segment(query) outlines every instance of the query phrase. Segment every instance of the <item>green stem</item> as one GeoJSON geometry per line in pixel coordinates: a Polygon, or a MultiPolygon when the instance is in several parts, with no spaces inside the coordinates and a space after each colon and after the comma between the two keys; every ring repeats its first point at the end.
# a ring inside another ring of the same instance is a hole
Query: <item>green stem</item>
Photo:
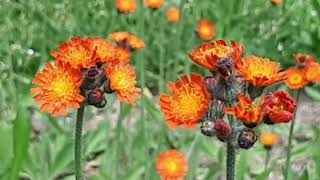
{"type": "Polygon", "coordinates": [[[82,180],[82,174],[81,157],[81,146],[82,128],[83,124],[84,108],[86,106],[82,105],[81,105],[79,109],[78,108],[77,117],[75,133],[75,168],[75,172],[76,180],[82,180]]]}
{"type": "Polygon", "coordinates": [[[235,176],[235,167],[236,155],[236,151],[235,147],[230,143],[232,142],[228,142],[227,147],[227,167],[226,172],[227,176],[227,180],[234,180],[235,176]]]}
{"type": "Polygon", "coordinates": [[[288,175],[290,167],[291,152],[292,144],[292,136],[294,128],[296,116],[296,113],[298,109],[299,97],[300,99],[301,90],[298,90],[296,98],[297,106],[295,113],[294,111],[294,116],[291,122],[289,134],[288,141],[287,155],[285,167],[284,178],[286,180],[288,179],[288,175]]]}
{"type": "Polygon", "coordinates": [[[266,151],[265,167],[264,171],[265,170],[266,170],[269,162],[270,160],[270,154],[271,156],[270,151],[272,150],[268,149],[266,151]]]}

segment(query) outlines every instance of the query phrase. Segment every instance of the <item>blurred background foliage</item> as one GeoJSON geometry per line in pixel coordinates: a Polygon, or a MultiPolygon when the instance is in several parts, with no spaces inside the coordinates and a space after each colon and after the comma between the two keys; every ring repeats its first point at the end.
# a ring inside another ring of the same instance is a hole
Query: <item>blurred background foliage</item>
{"type": "MultiPolygon", "coordinates": [[[[140,85],[144,90],[144,95],[137,108],[133,109],[129,106],[119,104],[113,96],[109,96],[107,108],[100,110],[88,107],[84,134],[85,174],[92,179],[158,179],[155,169],[155,159],[160,152],[175,147],[188,155],[190,169],[187,179],[210,179],[223,178],[225,153],[223,145],[202,136],[199,131],[171,130],[166,127],[157,104],[159,92],[166,92],[166,81],[176,81],[182,73],[198,72],[204,75],[206,72],[192,63],[186,53],[202,42],[194,31],[197,23],[202,18],[211,20],[215,24],[217,32],[214,39],[237,40],[245,45],[245,53],[266,57],[280,62],[284,69],[294,64],[292,55],[299,52],[306,53],[319,57],[320,47],[320,0],[288,0],[279,5],[274,5],[268,0],[167,0],[165,6],[155,11],[143,6],[140,0],[137,12],[128,15],[120,14],[116,11],[113,0],[40,0],[2,0],[0,4],[0,102],[0,179],[14,179],[18,177],[26,179],[73,179],[73,141],[74,113],[68,117],[54,119],[44,113],[39,113],[37,105],[33,102],[30,92],[31,84],[34,74],[43,68],[44,64],[54,59],[49,54],[61,43],[75,36],[86,37],[106,37],[111,33],[117,31],[126,31],[136,34],[146,42],[147,47],[143,50],[135,53],[132,61],[137,71],[140,85]],[[169,24],[164,13],[171,7],[178,7],[181,11],[181,21],[177,24],[169,24]]],[[[290,174],[292,179],[320,179],[320,163],[319,126],[315,118],[311,123],[302,123],[296,127],[297,134],[303,134],[307,140],[295,142],[293,160],[295,166],[303,165],[301,169],[294,168],[290,174]]],[[[284,140],[272,159],[270,168],[262,169],[265,152],[260,144],[246,152],[239,152],[237,173],[239,179],[265,179],[273,173],[275,178],[281,174],[281,166],[273,166],[278,164],[283,165],[286,144],[284,140]]],[[[289,125],[283,125],[278,128],[260,128],[278,132],[285,141],[289,125]]],[[[319,88],[307,88],[307,94],[320,101],[319,88]]]]}

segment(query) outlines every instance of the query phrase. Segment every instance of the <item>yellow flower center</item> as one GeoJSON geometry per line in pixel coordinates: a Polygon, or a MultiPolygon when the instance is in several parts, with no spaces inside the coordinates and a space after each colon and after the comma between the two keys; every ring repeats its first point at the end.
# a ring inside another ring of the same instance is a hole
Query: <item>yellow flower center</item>
{"type": "Polygon", "coordinates": [[[74,88],[73,80],[70,78],[62,75],[62,77],[58,77],[57,79],[52,81],[51,85],[49,87],[50,91],[51,90],[53,97],[57,97],[61,99],[62,101],[66,101],[70,98],[69,97],[73,96],[73,92],[74,88]]]}
{"type": "Polygon", "coordinates": [[[290,74],[289,78],[288,76],[288,81],[292,84],[300,84],[303,80],[303,76],[302,78],[301,74],[297,73],[292,73],[294,74],[290,74]]]}
{"type": "Polygon", "coordinates": [[[111,79],[111,83],[112,89],[118,89],[127,90],[132,88],[132,83],[129,81],[126,80],[130,77],[129,76],[127,72],[122,70],[117,70],[119,71],[115,71],[112,75],[111,79]]]}
{"type": "Polygon", "coordinates": [[[70,64],[75,65],[79,65],[85,63],[88,59],[89,57],[90,59],[89,55],[85,49],[77,47],[78,48],[75,48],[69,49],[68,54],[67,52],[68,61],[70,64]]]}
{"type": "Polygon", "coordinates": [[[178,167],[177,168],[177,163],[173,160],[172,160],[168,162],[167,167],[170,173],[173,173],[177,171],[178,167]]]}

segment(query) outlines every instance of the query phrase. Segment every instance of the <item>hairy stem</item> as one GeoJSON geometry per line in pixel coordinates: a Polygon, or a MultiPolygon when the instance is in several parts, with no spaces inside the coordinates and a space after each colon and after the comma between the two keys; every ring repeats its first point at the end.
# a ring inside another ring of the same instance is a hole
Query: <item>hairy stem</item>
{"type": "Polygon", "coordinates": [[[292,144],[292,137],[294,136],[292,136],[294,128],[296,116],[296,113],[298,109],[298,105],[301,92],[301,90],[298,90],[297,93],[296,98],[297,106],[296,110],[294,114],[294,116],[291,122],[289,134],[288,140],[288,144],[286,160],[284,175],[284,179],[286,180],[288,179],[288,175],[290,167],[291,152],[292,144]]]}
{"type": "Polygon", "coordinates": [[[82,173],[81,156],[81,151],[82,153],[81,146],[82,129],[83,123],[84,109],[84,105],[81,105],[79,109],[78,108],[77,117],[75,131],[75,168],[75,172],[76,180],[82,180],[82,173]]]}
{"type": "Polygon", "coordinates": [[[235,178],[235,166],[236,156],[236,152],[235,147],[230,143],[232,142],[228,142],[227,147],[227,168],[226,172],[227,176],[227,180],[234,180],[235,178]]]}

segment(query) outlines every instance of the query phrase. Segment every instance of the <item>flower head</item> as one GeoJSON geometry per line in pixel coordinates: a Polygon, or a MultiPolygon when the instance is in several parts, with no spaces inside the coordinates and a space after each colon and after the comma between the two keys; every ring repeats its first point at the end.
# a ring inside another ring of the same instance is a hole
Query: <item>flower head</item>
{"type": "Polygon", "coordinates": [[[170,150],[160,154],[157,159],[156,165],[157,171],[160,176],[163,180],[182,180],[187,175],[188,167],[187,159],[185,157],[182,153],[176,150],[170,150]]]}
{"type": "Polygon", "coordinates": [[[167,10],[166,15],[169,22],[174,23],[180,22],[179,21],[180,15],[180,11],[176,8],[171,8],[167,10]]]}
{"type": "Polygon", "coordinates": [[[140,96],[141,91],[139,88],[135,87],[137,82],[136,79],[136,75],[134,70],[131,65],[127,64],[113,64],[109,66],[106,66],[105,71],[107,77],[109,78],[110,84],[111,89],[116,92],[117,96],[120,101],[128,103],[132,105],[135,105],[137,100],[139,99],[141,95],[140,96]]]}
{"type": "Polygon", "coordinates": [[[204,40],[209,40],[213,39],[216,33],[216,30],[214,25],[211,21],[204,19],[205,20],[200,20],[198,23],[196,31],[198,34],[199,38],[203,39],[204,40]]]}
{"type": "Polygon", "coordinates": [[[319,83],[320,81],[320,64],[318,63],[311,63],[306,67],[305,72],[305,77],[307,81],[314,83],[319,83]]]}
{"type": "Polygon", "coordinates": [[[136,10],[137,9],[137,5],[136,0],[115,0],[115,4],[118,11],[122,13],[134,13],[136,10]]]}
{"type": "Polygon", "coordinates": [[[131,49],[132,48],[134,50],[142,49],[146,46],[145,45],[144,41],[137,36],[133,35],[129,35],[127,41],[131,49]]]}
{"type": "Polygon", "coordinates": [[[164,0],[144,0],[143,2],[145,3],[143,4],[151,8],[156,9],[161,8],[159,7],[163,6],[164,2],[164,0]]]}
{"type": "Polygon", "coordinates": [[[205,113],[207,112],[210,101],[210,96],[204,84],[204,80],[200,75],[196,74],[192,74],[190,79],[185,75],[182,76],[180,81],[174,83],[172,82],[168,83],[168,87],[172,94],[171,96],[166,94],[161,94],[160,99],[160,103],[161,109],[164,114],[166,121],[167,125],[172,128],[179,127],[177,126],[182,125],[186,128],[194,128],[198,124],[205,113]]]}
{"type": "Polygon", "coordinates": [[[287,75],[287,79],[285,80],[285,84],[291,89],[298,89],[302,88],[308,84],[308,82],[305,77],[305,71],[302,69],[294,67],[291,67],[286,71],[287,75]]]}
{"type": "Polygon", "coordinates": [[[114,60],[115,50],[115,49],[112,44],[101,38],[89,38],[86,40],[91,50],[95,52],[95,56],[96,62],[106,63],[114,60]]]}
{"type": "Polygon", "coordinates": [[[273,133],[271,133],[265,132],[267,133],[262,133],[260,136],[260,141],[264,146],[267,149],[273,148],[271,147],[279,142],[279,136],[273,133]]]}
{"type": "Polygon", "coordinates": [[[274,124],[275,123],[287,123],[291,121],[293,117],[293,114],[296,108],[296,102],[287,92],[283,91],[276,91],[274,92],[268,93],[264,98],[264,108],[267,119],[266,118],[266,123],[274,124]]]}
{"type": "Polygon", "coordinates": [[[244,79],[253,85],[259,87],[265,87],[286,79],[286,77],[287,77],[285,72],[279,72],[280,70],[280,64],[275,62],[273,62],[266,58],[262,58],[254,56],[250,56],[250,57],[243,58],[237,67],[238,71],[238,73],[244,77],[244,79]]]}
{"type": "Polygon", "coordinates": [[[235,65],[240,60],[244,50],[243,45],[238,45],[236,41],[231,41],[231,46],[227,46],[227,43],[223,40],[217,40],[219,41],[205,43],[202,45],[196,48],[188,54],[191,60],[197,64],[203,67],[207,68],[212,71],[216,71],[216,64],[219,59],[231,58],[234,62],[235,65]]]}
{"type": "Polygon", "coordinates": [[[247,127],[254,127],[260,123],[262,122],[264,116],[263,107],[262,109],[263,102],[262,100],[258,106],[254,105],[253,101],[247,97],[246,97],[242,94],[238,96],[239,100],[239,101],[235,108],[226,108],[225,111],[226,114],[234,115],[238,118],[237,119],[244,123],[247,127]]]}
{"type": "Polygon", "coordinates": [[[118,46],[116,48],[115,46],[115,51],[114,55],[116,60],[114,61],[117,63],[122,64],[126,64],[130,62],[131,60],[131,52],[128,50],[122,47],[118,46]]]}
{"type": "Polygon", "coordinates": [[[57,59],[57,61],[68,63],[74,68],[89,68],[93,66],[95,66],[95,59],[93,58],[95,54],[95,51],[94,51],[89,47],[87,42],[83,39],[76,37],[78,38],[73,38],[70,40],[64,43],[59,46],[59,51],[54,51],[50,54],[57,59]]]}
{"type": "Polygon", "coordinates": [[[311,55],[298,53],[299,54],[296,54],[294,55],[294,59],[297,63],[305,65],[309,65],[311,63],[315,62],[315,58],[312,56],[311,55]]]}
{"type": "Polygon", "coordinates": [[[282,3],[284,1],[282,0],[271,0],[271,3],[275,5],[278,5],[282,3]]]}
{"type": "Polygon", "coordinates": [[[35,101],[40,104],[40,110],[41,112],[45,111],[49,112],[53,116],[63,116],[67,115],[69,108],[77,109],[80,107],[80,103],[85,99],[80,93],[80,87],[82,83],[82,75],[79,69],[73,69],[70,65],[62,62],[57,62],[55,63],[48,63],[42,72],[38,72],[35,76],[33,83],[36,87],[31,89],[31,92],[34,97],[35,101]]]}
{"type": "Polygon", "coordinates": [[[109,40],[110,39],[118,43],[120,43],[126,41],[129,36],[129,33],[127,32],[113,32],[115,33],[111,33],[109,36],[109,40]]]}

